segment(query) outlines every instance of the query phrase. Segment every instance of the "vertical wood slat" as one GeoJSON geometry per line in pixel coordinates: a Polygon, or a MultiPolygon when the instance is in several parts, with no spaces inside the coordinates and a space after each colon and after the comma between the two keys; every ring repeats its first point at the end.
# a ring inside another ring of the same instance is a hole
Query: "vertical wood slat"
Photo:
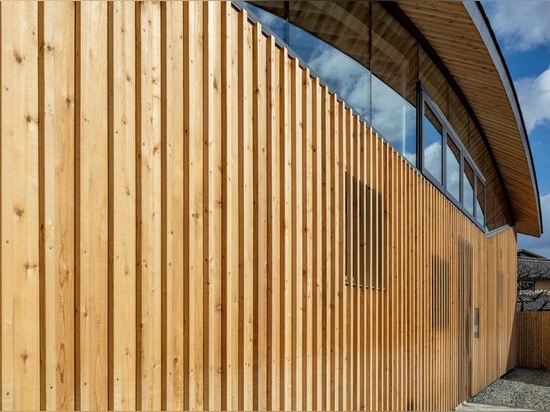
{"type": "Polygon", "coordinates": [[[200,132],[203,126],[202,82],[195,81],[202,78],[203,69],[201,36],[203,32],[202,6],[196,2],[185,2],[184,7],[184,29],[183,38],[191,39],[184,43],[184,143],[185,162],[184,167],[184,197],[187,201],[184,207],[184,217],[187,221],[184,226],[184,260],[186,267],[184,274],[185,299],[184,314],[184,346],[186,350],[184,361],[184,375],[188,375],[187,397],[184,401],[184,410],[203,410],[204,389],[203,384],[203,366],[202,352],[204,332],[203,327],[203,281],[202,277],[203,259],[203,229],[204,225],[203,204],[203,137],[200,132]]]}
{"type": "Polygon", "coordinates": [[[280,107],[279,98],[280,78],[279,73],[281,62],[281,53],[275,44],[274,38],[268,38],[267,52],[268,64],[267,68],[268,94],[268,109],[267,124],[268,129],[267,155],[267,181],[268,187],[267,191],[268,237],[271,242],[271,246],[268,250],[268,281],[267,291],[268,313],[267,317],[268,329],[268,347],[267,357],[268,363],[266,372],[268,376],[267,399],[267,409],[276,410],[282,409],[280,401],[281,397],[282,367],[283,347],[278,333],[281,329],[283,313],[281,304],[282,292],[280,275],[281,271],[281,211],[282,207],[281,198],[281,168],[280,131],[278,122],[280,121],[280,107]]]}
{"type": "Polygon", "coordinates": [[[112,356],[113,366],[113,408],[118,410],[123,409],[135,409],[136,365],[137,350],[136,345],[136,294],[127,295],[128,291],[136,291],[136,273],[135,269],[136,255],[135,241],[136,235],[136,163],[135,139],[136,127],[134,114],[136,109],[135,92],[136,80],[134,76],[135,52],[134,44],[135,38],[135,9],[133,4],[121,1],[114,3],[113,22],[113,56],[117,56],[117,64],[113,64],[113,125],[114,129],[113,140],[113,203],[113,251],[121,251],[114,254],[113,269],[113,311],[118,315],[113,317],[113,352],[112,356]]]}
{"type": "MultiPolygon", "coordinates": [[[[452,365],[460,323],[452,300],[448,330],[433,330],[431,302],[444,298],[443,290],[432,290],[432,275],[446,275],[445,262],[432,269],[434,253],[448,264],[451,279],[459,271],[456,241],[461,236],[474,246],[474,290],[492,290],[502,271],[505,308],[514,295],[514,257],[501,258],[516,247],[513,229],[489,240],[307,71],[229,4],[183,3],[46,4],[40,9],[30,1],[27,12],[2,3],[2,139],[0,143],[2,271],[2,407],[45,405],[49,409],[98,408],[189,409],[448,409],[461,400],[452,365]],[[40,59],[24,86],[37,91],[23,100],[9,97],[22,64],[13,59],[18,40],[40,59]],[[23,278],[5,275],[32,248],[37,254],[30,293],[16,293],[23,278]],[[9,30],[18,14],[42,28],[32,35],[18,39],[9,30]],[[23,192],[30,207],[15,209],[11,202],[23,192]],[[27,377],[35,389],[29,397],[20,390],[27,377]],[[19,356],[18,335],[26,339],[26,356],[19,356]],[[44,108],[43,115],[22,106],[23,102],[44,108]],[[21,304],[35,296],[38,306],[21,304]],[[361,209],[362,201],[369,203],[366,216],[361,209]],[[35,368],[17,369],[24,361],[35,368]],[[29,115],[23,124],[17,113],[29,115]]],[[[478,388],[513,365],[507,359],[514,311],[499,312],[497,298],[476,293],[472,305],[482,308],[481,338],[473,344],[472,388],[478,388]]],[[[451,296],[460,296],[456,281],[449,283],[451,296]]]]}
{"type": "Polygon", "coordinates": [[[517,352],[517,367],[541,369],[547,368],[550,364],[550,330],[550,312],[519,312],[516,314],[517,320],[517,334],[521,337],[518,341],[517,352]]]}
{"type": "Polygon", "coordinates": [[[167,244],[166,302],[167,308],[166,363],[167,369],[164,373],[166,377],[166,406],[168,410],[183,410],[187,376],[184,373],[184,343],[183,339],[184,315],[184,280],[182,276],[185,272],[184,249],[184,238],[185,217],[183,211],[185,202],[184,195],[184,182],[186,177],[182,166],[185,162],[184,151],[184,101],[183,52],[184,48],[183,33],[183,2],[171,2],[166,4],[167,61],[166,73],[167,129],[167,194],[168,200],[167,233],[162,234],[168,237],[167,244]]]}
{"type": "Polygon", "coordinates": [[[34,3],[18,3],[2,4],[1,23],[3,45],[1,63],[2,92],[1,105],[2,158],[1,163],[2,183],[1,204],[2,238],[0,270],[3,275],[1,285],[2,345],[2,409],[36,409],[40,407],[40,330],[38,326],[40,317],[38,302],[40,294],[38,186],[39,182],[38,83],[38,5],[34,3]],[[21,23],[12,16],[21,16],[21,23]]]}
{"type": "Polygon", "coordinates": [[[224,187],[222,204],[224,205],[222,222],[224,226],[224,242],[223,246],[225,275],[224,288],[224,328],[225,332],[224,357],[223,389],[225,394],[222,404],[224,410],[237,410],[239,406],[239,333],[239,252],[239,193],[240,189],[239,178],[239,131],[238,112],[232,109],[234,103],[238,98],[238,84],[239,80],[238,71],[238,17],[232,10],[230,5],[224,4],[225,16],[223,20],[227,42],[225,46],[224,60],[225,98],[223,106],[226,110],[223,116],[224,120],[224,130],[227,130],[227,137],[224,141],[224,158],[225,162],[224,187]]]}
{"type": "Polygon", "coordinates": [[[139,238],[141,242],[139,259],[141,268],[140,273],[141,298],[140,331],[141,383],[141,408],[148,410],[159,410],[161,406],[160,390],[161,372],[161,238],[161,114],[161,85],[160,2],[144,2],[139,9],[140,26],[140,78],[135,80],[141,82],[141,101],[136,103],[140,106],[141,116],[141,124],[135,125],[140,128],[141,143],[138,150],[139,156],[138,168],[141,185],[140,194],[140,231],[139,238]]]}
{"type": "MultiPolygon", "coordinates": [[[[253,218],[253,166],[254,162],[253,149],[253,85],[252,81],[253,67],[253,52],[252,29],[247,20],[245,12],[239,16],[239,105],[241,109],[239,115],[239,181],[241,185],[239,196],[239,202],[240,216],[245,216],[249,219],[253,218]]],[[[253,226],[243,219],[239,219],[239,276],[240,324],[239,369],[240,402],[239,409],[252,410],[254,398],[253,354],[254,336],[254,290],[253,286],[254,278],[253,236],[254,236],[253,226]]]]}
{"type": "Polygon", "coordinates": [[[107,285],[108,205],[107,124],[108,113],[105,109],[108,100],[107,77],[107,3],[82,3],[81,7],[80,33],[81,67],[80,90],[79,137],[80,160],[78,174],[80,194],[79,235],[79,304],[78,312],[80,331],[80,405],[82,409],[107,409],[107,285]]]}
{"type": "Polygon", "coordinates": [[[55,325],[55,334],[48,331],[43,349],[46,353],[45,360],[45,397],[43,407],[49,410],[63,410],[74,409],[74,369],[73,365],[74,353],[74,298],[73,293],[74,283],[74,212],[73,208],[74,190],[74,113],[75,105],[74,74],[74,4],[64,4],[60,7],[49,3],[44,5],[43,23],[44,37],[44,46],[42,50],[45,78],[49,78],[51,82],[48,88],[44,85],[43,141],[44,171],[43,181],[44,187],[44,267],[44,322],[48,325],[55,325]]]}
{"type": "Polygon", "coordinates": [[[222,318],[221,281],[221,240],[220,236],[222,221],[222,195],[221,191],[222,177],[222,171],[221,146],[222,142],[221,119],[221,62],[219,58],[221,35],[221,28],[219,24],[221,17],[221,8],[219,2],[210,2],[205,4],[204,23],[205,32],[204,51],[205,60],[204,77],[204,141],[205,165],[203,173],[203,184],[205,192],[205,218],[204,235],[205,259],[203,275],[204,279],[204,291],[205,341],[212,343],[204,346],[205,390],[205,399],[204,408],[208,410],[221,410],[221,372],[222,340],[220,335],[222,318]]]}
{"type": "Polygon", "coordinates": [[[267,406],[267,310],[267,282],[268,270],[267,251],[270,246],[267,231],[267,203],[267,155],[266,151],[267,137],[267,96],[269,92],[267,88],[267,55],[266,38],[262,32],[261,25],[254,26],[252,42],[254,43],[253,52],[254,71],[253,78],[254,101],[253,108],[254,123],[253,128],[253,140],[254,162],[253,171],[254,181],[253,185],[254,197],[254,278],[253,282],[254,306],[254,346],[253,350],[254,366],[254,385],[255,389],[253,404],[254,410],[266,410],[267,406]]]}

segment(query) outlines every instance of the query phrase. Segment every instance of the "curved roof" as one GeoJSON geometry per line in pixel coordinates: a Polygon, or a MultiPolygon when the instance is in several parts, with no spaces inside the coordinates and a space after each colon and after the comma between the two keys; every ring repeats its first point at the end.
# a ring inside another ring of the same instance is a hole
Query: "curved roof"
{"type": "Polygon", "coordinates": [[[395,3],[416,27],[427,41],[458,84],[476,115],[488,141],[499,169],[507,192],[514,217],[516,231],[528,235],[539,236],[542,232],[542,221],[537,181],[527,134],[517,96],[507,67],[502,54],[483,8],[479,2],[459,2],[453,1],[443,2],[402,0],[395,3]]]}

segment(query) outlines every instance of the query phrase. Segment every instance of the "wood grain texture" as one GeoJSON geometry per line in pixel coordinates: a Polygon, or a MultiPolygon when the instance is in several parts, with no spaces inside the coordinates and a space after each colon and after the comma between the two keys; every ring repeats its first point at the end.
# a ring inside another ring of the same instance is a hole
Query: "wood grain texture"
{"type": "MultiPolygon", "coordinates": [[[[1,66],[0,156],[1,374],[2,409],[50,410],[99,409],[130,410],[449,410],[515,366],[529,343],[515,345],[514,325],[516,233],[510,228],[488,237],[293,57],[228,2],[100,2],[4,2],[0,4],[1,66]],[[473,338],[472,308],[480,308],[480,338],[473,338]]],[[[493,193],[493,202],[501,201],[502,193],[493,193]]]]}
{"type": "Polygon", "coordinates": [[[546,369],[550,363],[550,354],[548,348],[550,343],[549,312],[519,312],[517,315],[517,331],[518,335],[517,356],[517,363],[518,367],[541,369],[546,369]]]}
{"type": "Polygon", "coordinates": [[[2,324],[2,409],[35,409],[40,407],[40,332],[39,323],[40,315],[38,303],[40,292],[39,247],[39,190],[39,167],[38,58],[38,7],[36,3],[17,2],[3,5],[1,18],[2,40],[2,89],[1,108],[2,156],[1,171],[2,175],[1,214],[3,235],[1,268],[2,278],[1,286],[2,324]],[[12,17],[21,16],[21,23],[12,17]]]}
{"type": "Polygon", "coordinates": [[[44,168],[43,174],[44,212],[44,255],[44,320],[47,325],[55,325],[55,334],[44,328],[46,333],[45,352],[45,391],[44,407],[49,410],[61,410],[74,409],[74,295],[74,191],[74,113],[75,109],[74,68],[74,5],[70,3],[56,5],[44,4],[43,19],[49,23],[44,25],[44,47],[42,48],[44,77],[49,82],[44,82],[43,144],[44,168]]]}
{"type": "Polygon", "coordinates": [[[108,82],[106,61],[107,57],[107,3],[83,3],[81,7],[80,36],[81,63],[80,96],[79,130],[80,144],[80,168],[78,176],[80,192],[80,237],[79,242],[80,295],[78,313],[80,320],[80,377],[81,409],[104,409],[108,407],[107,366],[108,362],[107,339],[107,314],[108,218],[108,82]]]}
{"type": "Polygon", "coordinates": [[[112,334],[113,350],[113,391],[112,408],[117,409],[136,409],[136,359],[138,355],[136,344],[136,296],[126,292],[136,290],[136,153],[135,139],[136,131],[135,115],[136,105],[135,50],[135,6],[131,3],[120,1],[113,4],[113,56],[117,56],[113,69],[113,106],[112,110],[114,134],[111,148],[113,163],[112,181],[113,189],[112,197],[113,217],[112,237],[113,259],[113,305],[112,310],[118,316],[113,316],[112,334]]]}

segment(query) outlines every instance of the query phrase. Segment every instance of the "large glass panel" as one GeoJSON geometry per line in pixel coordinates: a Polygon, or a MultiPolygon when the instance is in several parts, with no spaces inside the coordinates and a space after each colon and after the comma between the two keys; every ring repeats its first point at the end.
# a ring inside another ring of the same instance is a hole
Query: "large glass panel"
{"type": "Polygon", "coordinates": [[[460,159],[461,155],[458,147],[453,141],[449,135],[447,138],[446,163],[446,185],[447,193],[451,195],[456,201],[460,202],[460,175],[461,177],[460,168],[460,159]]]}
{"type": "Polygon", "coordinates": [[[416,109],[406,100],[395,91],[375,76],[372,76],[372,125],[395,149],[409,160],[414,165],[416,165],[416,109]]]}
{"type": "Polygon", "coordinates": [[[300,58],[322,81],[361,116],[370,122],[370,71],[350,57],[311,34],[291,24],[289,30],[289,45],[300,58]]]}
{"type": "Polygon", "coordinates": [[[474,216],[474,182],[475,177],[473,169],[465,159],[464,164],[463,187],[463,204],[466,211],[472,216],[474,216]]]}
{"type": "Polygon", "coordinates": [[[433,112],[426,103],[424,106],[423,133],[423,160],[424,170],[428,172],[434,178],[440,183],[442,183],[442,134],[443,128],[433,112]]]}
{"type": "Polygon", "coordinates": [[[477,222],[483,227],[485,226],[485,186],[480,179],[476,176],[476,183],[477,181],[476,187],[477,191],[476,200],[476,212],[475,210],[476,215],[475,217],[477,222]]]}
{"type": "Polygon", "coordinates": [[[294,0],[289,2],[289,22],[294,25],[314,35],[347,55],[367,68],[370,66],[370,18],[371,2],[348,1],[344,2],[330,1],[318,1],[294,0]]]}
{"type": "Polygon", "coordinates": [[[372,7],[373,18],[371,70],[373,74],[372,79],[372,125],[395,149],[406,157],[412,164],[416,166],[416,86],[418,71],[418,45],[414,39],[380,4],[373,2],[372,7]]]}

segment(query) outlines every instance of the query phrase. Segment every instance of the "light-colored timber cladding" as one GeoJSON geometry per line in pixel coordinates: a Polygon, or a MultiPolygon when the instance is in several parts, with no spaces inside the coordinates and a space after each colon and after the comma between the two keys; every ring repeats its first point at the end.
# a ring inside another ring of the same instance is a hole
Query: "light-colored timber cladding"
{"type": "MultiPolygon", "coordinates": [[[[489,38],[488,31],[482,35],[463,2],[457,1],[440,2],[424,1],[396,1],[398,5],[422,33],[449,70],[464,93],[475,113],[487,137],[507,189],[516,222],[516,231],[538,237],[541,233],[541,219],[534,167],[529,149],[525,127],[522,120],[513,113],[512,106],[517,104],[514,97],[506,89],[505,83],[511,83],[504,72],[503,64],[495,49],[490,53],[487,46],[494,48],[493,40],[489,38]]],[[[484,20],[479,10],[475,10],[474,19],[484,20]]],[[[474,10],[478,6],[472,2],[467,8],[474,10]]]]}
{"type": "Polygon", "coordinates": [[[488,238],[448,200],[281,48],[228,2],[20,2],[1,2],[0,281],[1,290],[0,399],[4,410],[449,410],[515,365],[514,316],[516,259],[516,235],[511,228],[488,238]],[[473,338],[472,308],[479,308],[479,338],[473,338]]]}
{"type": "Polygon", "coordinates": [[[543,312],[519,312],[516,314],[517,318],[517,366],[520,367],[548,370],[550,363],[550,312],[545,311],[543,312]]]}

